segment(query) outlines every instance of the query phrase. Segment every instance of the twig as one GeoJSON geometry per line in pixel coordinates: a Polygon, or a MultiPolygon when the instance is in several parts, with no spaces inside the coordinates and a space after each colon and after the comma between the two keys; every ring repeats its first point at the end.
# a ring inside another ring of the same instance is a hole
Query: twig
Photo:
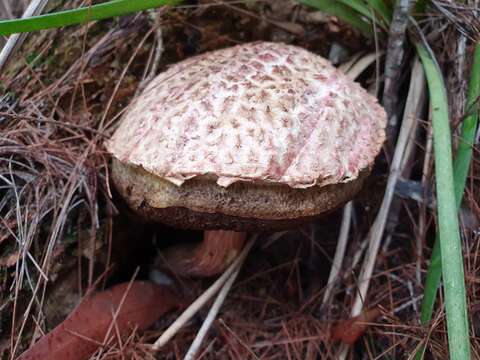
{"type": "Polygon", "coordinates": [[[394,189],[401,172],[401,167],[404,156],[405,149],[410,139],[411,131],[414,127],[416,121],[416,117],[414,113],[405,113],[404,116],[392,163],[385,193],[380,210],[371,229],[369,238],[370,242],[368,251],[362,267],[361,275],[359,281],[359,288],[351,314],[352,317],[360,314],[363,306],[362,302],[366,295],[368,288],[370,279],[380,243],[386,223],[388,213],[394,194],[394,189]]]}
{"type": "MultiPolygon", "coordinates": [[[[24,41],[26,37],[26,34],[14,34],[9,37],[5,45],[0,53],[0,73],[2,72],[3,68],[10,58],[13,53],[24,41]]],[[[22,16],[22,18],[38,15],[43,11],[49,0],[32,0],[29,5],[26,9],[22,16]]]]}
{"type": "Polygon", "coordinates": [[[145,42],[149,36],[150,36],[154,29],[150,29],[140,41],[133,52],[123,70],[120,76],[106,105],[101,119],[98,126],[98,131],[103,132],[107,126],[104,126],[111,107],[119,89],[122,82],[125,77],[130,66],[145,42]]]}
{"type": "Polygon", "coordinates": [[[340,232],[335,253],[330,273],[325,292],[323,298],[321,307],[323,307],[329,303],[334,284],[340,271],[344,256],[346,247],[348,240],[348,236],[350,228],[353,206],[351,201],[344,206],[340,232]]]}
{"type": "Polygon", "coordinates": [[[198,312],[222,286],[236,270],[239,265],[242,264],[248,253],[254,243],[256,238],[252,238],[247,244],[237,258],[222,275],[173,322],[170,326],[155,342],[152,347],[153,350],[157,351],[167,343],[181,328],[187,322],[198,312]]]}
{"type": "MultiPolygon", "coordinates": [[[[422,65],[418,58],[416,58],[413,63],[409,90],[404,111],[404,116],[410,116],[416,118],[420,117],[425,106],[426,82],[422,65]]],[[[398,221],[402,204],[400,198],[395,198],[391,205],[391,209],[388,215],[386,227],[385,231],[388,235],[388,241],[386,241],[383,247],[383,251],[387,251],[395,229],[398,223],[398,221]]],[[[401,176],[405,179],[409,179],[411,171],[407,166],[414,156],[415,145],[414,136],[408,143],[407,143],[400,166],[401,170],[401,176]]],[[[416,134],[417,125],[416,121],[412,130],[412,134],[416,134]]]]}
{"type": "Polygon", "coordinates": [[[232,2],[214,1],[214,3],[220,4],[226,7],[245,15],[251,17],[255,19],[261,20],[271,24],[285,31],[293,34],[297,36],[301,36],[305,33],[301,26],[288,26],[281,22],[266,18],[267,17],[261,17],[254,13],[244,9],[241,7],[232,4],[234,3],[232,2]]]}
{"type": "Polygon", "coordinates": [[[189,349],[187,353],[184,358],[184,360],[194,360],[197,353],[202,343],[202,342],[211,326],[219,311],[225,299],[235,280],[239,273],[245,259],[244,257],[237,267],[234,272],[226,282],[220,291],[207,316],[189,349]]]}
{"type": "MultiPolygon", "coordinates": [[[[356,268],[360,261],[367,246],[368,242],[368,238],[366,239],[364,239],[359,245],[357,249],[352,257],[352,260],[350,266],[351,271],[354,271],[355,267],[356,268]]],[[[345,279],[346,277],[347,273],[346,275],[345,273],[345,279]]]]}
{"type": "Polygon", "coordinates": [[[150,65],[146,67],[148,70],[138,87],[136,91],[136,95],[137,97],[140,93],[155,76],[157,72],[163,52],[164,52],[163,37],[161,22],[162,8],[158,11],[155,9],[148,10],[149,20],[153,22],[153,26],[155,29],[155,44],[153,58],[149,60],[150,65]]]}
{"type": "Polygon", "coordinates": [[[422,294],[415,297],[411,297],[411,300],[408,301],[400,305],[392,310],[392,314],[396,314],[409,307],[409,306],[413,306],[416,310],[417,306],[416,304],[423,298],[423,294],[422,294]]]}
{"type": "Polygon", "coordinates": [[[402,74],[401,69],[404,56],[404,47],[406,31],[409,20],[410,0],[397,0],[393,13],[392,21],[390,27],[385,65],[385,82],[383,96],[383,105],[387,113],[388,118],[387,133],[387,139],[391,144],[397,125],[397,116],[395,110],[397,105],[399,84],[402,74]]]}

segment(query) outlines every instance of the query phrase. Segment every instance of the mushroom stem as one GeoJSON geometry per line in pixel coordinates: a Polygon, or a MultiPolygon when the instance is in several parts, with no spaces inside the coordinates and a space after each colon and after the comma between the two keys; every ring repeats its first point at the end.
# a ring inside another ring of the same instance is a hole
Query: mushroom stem
{"type": "Polygon", "coordinates": [[[231,263],[242,249],[246,239],[246,233],[230,231],[217,230],[215,231],[205,231],[203,241],[197,245],[192,244],[176,246],[167,250],[165,254],[165,258],[168,265],[177,275],[184,277],[209,277],[223,272],[231,263]]]}

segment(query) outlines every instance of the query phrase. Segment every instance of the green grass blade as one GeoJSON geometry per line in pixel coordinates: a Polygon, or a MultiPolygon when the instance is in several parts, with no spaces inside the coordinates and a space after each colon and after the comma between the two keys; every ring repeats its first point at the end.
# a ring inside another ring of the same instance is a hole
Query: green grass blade
{"type": "Polygon", "coordinates": [[[384,0],[366,0],[366,2],[370,8],[372,8],[382,19],[387,25],[389,25],[391,21],[392,17],[393,9],[388,7],[384,0]]]}
{"type": "MultiPolygon", "coordinates": [[[[470,76],[469,89],[467,101],[467,116],[463,123],[459,146],[453,166],[454,170],[454,181],[457,212],[460,206],[467,178],[471,160],[476,128],[477,128],[479,113],[478,108],[474,110],[474,104],[476,104],[480,95],[480,44],[476,44],[471,74],[470,76]]],[[[422,303],[420,321],[425,326],[431,319],[438,288],[441,278],[441,259],[439,239],[436,237],[427,274],[424,293],[424,298],[422,303]]],[[[418,352],[416,358],[418,360],[422,358],[422,354],[418,352]]]]}
{"type": "MultiPolygon", "coordinates": [[[[431,260],[429,265],[424,288],[424,295],[421,307],[420,322],[422,325],[426,325],[430,321],[433,311],[437,292],[441,279],[442,272],[440,246],[439,238],[437,234],[431,256],[431,260]]],[[[422,344],[415,354],[415,360],[422,360],[425,353],[426,346],[422,344]]]]}
{"type": "Polygon", "coordinates": [[[436,183],[437,195],[438,229],[444,287],[447,325],[450,359],[454,360],[459,359],[463,360],[470,359],[470,351],[469,332],[466,302],[465,283],[462,252],[458,221],[455,190],[454,185],[450,129],[447,97],[443,80],[440,70],[434,60],[423,46],[417,44],[417,50],[425,69],[432,107],[433,138],[434,146],[436,183]]]}
{"type": "Polygon", "coordinates": [[[79,24],[91,21],[104,19],[136,12],[165,5],[173,5],[179,2],[178,0],[115,0],[109,2],[87,7],[27,18],[23,19],[5,20],[0,22],[0,35],[10,35],[10,34],[27,32],[45,29],[62,27],[69,25],[79,24]]]}
{"type": "Polygon", "coordinates": [[[477,43],[474,54],[474,60],[470,77],[469,88],[467,99],[467,112],[468,116],[464,119],[462,127],[462,132],[457,152],[454,166],[455,180],[455,188],[457,196],[457,206],[460,206],[469,171],[478,120],[479,112],[477,102],[480,96],[480,43],[477,43]]]}
{"type": "Polygon", "coordinates": [[[440,283],[442,270],[441,263],[440,244],[437,236],[435,240],[434,245],[432,252],[425,283],[424,293],[424,297],[422,303],[420,318],[421,324],[426,325],[431,319],[433,311],[438,287],[440,283]]]}
{"type": "MultiPolygon", "coordinates": [[[[389,20],[388,22],[383,21],[385,20],[381,14],[377,14],[376,9],[369,4],[369,3],[362,0],[336,0],[348,7],[350,7],[361,15],[368,19],[371,23],[375,23],[374,22],[385,30],[389,30],[388,29],[389,20]],[[380,15],[380,17],[377,16],[380,15]]],[[[377,2],[383,4],[383,0],[369,0],[374,3],[377,2]]]]}
{"type": "Polygon", "coordinates": [[[365,36],[372,37],[373,35],[373,29],[372,25],[368,21],[363,20],[361,14],[352,9],[351,7],[337,1],[325,0],[298,0],[302,3],[308,5],[328,14],[336,17],[361,31],[365,36]]]}
{"type": "Polygon", "coordinates": [[[348,7],[350,7],[354,10],[358,12],[360,14],[370,19],[371,21],[371,14],[366,4],[366,3],[361,0],[337,0],[338,2],[343,4],[348,7]]]}

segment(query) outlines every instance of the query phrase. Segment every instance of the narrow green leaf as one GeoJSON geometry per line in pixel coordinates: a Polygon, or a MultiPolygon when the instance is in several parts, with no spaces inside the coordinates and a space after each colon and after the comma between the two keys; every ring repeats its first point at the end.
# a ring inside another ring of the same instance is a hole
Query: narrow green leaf
{"type": "Polygon", "coordinates": [[[461,243],[459,229],[453,173],[451,142],[451,137],[447,97],[441,72],[435,61],[423,46],[417,44],[417,50],[425,69],[432,107],[432,118],[437,198],[438,230],[444,287],[447,325],[450,359],[454,360],[458,359],[465,360],[470,359],[470,349],[469,332],[466,302],[465,283],[461,243]]]}
{"type": "Polygon", "coordinates": [[[361,31],[365,36],[372,37],[373,35],[373,28],[371,24],[363,19],[361,15],[350,7],[344,4],[337,1],[323,0],[299,0],[300,2],[318,9],[319,10],[328,14],[336,17],[361,31]]]}
{"type": "Polygon", "coordinates": [[[371,14],[366,4],[366,3],[361,0],[337,0],[338,2],[343,4],[346,6],[351,8],[356,11],[360,14],[370,19],[371,18],[371,14]]]}
{"type": "MultiPolygon", "coordinates": [[[[336,0],[346,6],[351,8],[360,14],[356,16],[363,16],[369,20],[372,24],[375,23],[386,31],[388,30],[389,21],[385,23],[383,16],[379,13],[377,13],[376,9],[369,4],[369,3],[362,0],[336,0]]],[[[383,0],[370,0],[373,2],[378,2],[383,4],[383,0]]]]}
{"type": "Polygon", "coordinates": [[[381,16],[382,20],[388,25],[390,24],[392,17],[393,9],[388,7],[384,0],[366,0],[367,4],[380,16],[381,16]]]}
{"type": "Polygon", "coordinates": [[[45,29],[62,27],[68,25],[81,24],[90,21],[99,20],[136,12],[165,5],[172,5],[177,4],[180,0],[114,0],[109,2],[87,7],[38,16],[22,19],[4,20],[0,22],[0,35],[10,35],[10,34],[27,32],[45,29]]]}
{"type": "MultiPolygon", "coordinates": [[[[476,129],[478,124],[479,110],[475,106],[480,96],[480,42],[475,48],[472,69],[470,77],[469,88],[467,102],[467,116],[463,123],[459,146],[454,163],[454,181],[457,211],[461,203],[471,161],[476,129]]],[[[435,241],[427,274],[424,292],[424,298],[422,304],[420,320],[424,326],[431,320],[438,287],[440,283],[442,269],[440,249],[440,242],[437,235],[435,241]]],[[[423,357],[423,350],[417,354],[416,359],[418,360],[423,357]]]]}
{"type": "Polygon", "coordinates": [[[440,250],[440,244],[437,236],[435,240],[427,275],[426,278],[424,290],[424,295],[422,303],[420,318],[421,324],[426,325],[431,319],[433,311],[438,287],[440,283],[441,277],[442,268],[440,250]]]}
{"type": "Polygon", "coordinates": [[[478,43],[475,48],[474,57],[474,62],[472,67],[472,71],[470,76],[469,89],[467,97],[467,106],[466,110],[467,116],[463,121],[462,132],[457,152],[454,166],[455,182],[455,186],[457,197],[457,206],[460,206],[469,171],[478,120],[479,114],[478,102],[480,95],[480,43],[478,43]]]}

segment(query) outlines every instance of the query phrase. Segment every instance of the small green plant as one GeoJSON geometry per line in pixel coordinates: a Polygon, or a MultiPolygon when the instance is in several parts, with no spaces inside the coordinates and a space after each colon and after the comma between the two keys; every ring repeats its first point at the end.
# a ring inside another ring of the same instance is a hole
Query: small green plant
{"type": "MultiPolygon", "coordinates": [[[[438,234],[442,274],[444,281],[445,303],[447,319],[447,328],[449,344],[450,359],[470,359],[470,346],[463,263],[461,244],[459,232],[458,215],[452,161],[451,138],[447,95],[441,72],[431,54],[422,45],[417,45],[417,51],[423,63],[429,88],[430,99],[432,106],[432,119],[434,146],[438,221],[438,234]]],[[[463,194],[463,186],[459,192],[463,194]]]]}
{"type": "Polygon", "coordinates": [[[96,5],[44,15],[27,18],[0,21],[0,35],[7,35],[34,31],[52,28],[57,28],[69,25],[80,24],[96,20],[100,20],[141,11],[167,5],[174,5],[180,2],[180,0],[113,0],[108,2],[96,5]]]}
{"type": "MultiPolygon", "coordinates": [[[[479,113],[478,109],[475,105],[480,96],[480,44],[476,44],[470,78],[467,105],[467,116],[463,122],[459,145],[453,167],[454,181],[456,204],[456,210],[458,211],[460,207],[465,187],[472,156],[473,145],[478,122],[479,113]]],[[[420,320],[423,325],[427,325],[431,319],[434,307],[435,300],[442,275],[442,265],[440,239],[436,237],[426,278],[424,294],[424,298],[422,304],[420,320]]],[[[417,360],[422,358],[423,350],[417,354],[417,360]]]]}

